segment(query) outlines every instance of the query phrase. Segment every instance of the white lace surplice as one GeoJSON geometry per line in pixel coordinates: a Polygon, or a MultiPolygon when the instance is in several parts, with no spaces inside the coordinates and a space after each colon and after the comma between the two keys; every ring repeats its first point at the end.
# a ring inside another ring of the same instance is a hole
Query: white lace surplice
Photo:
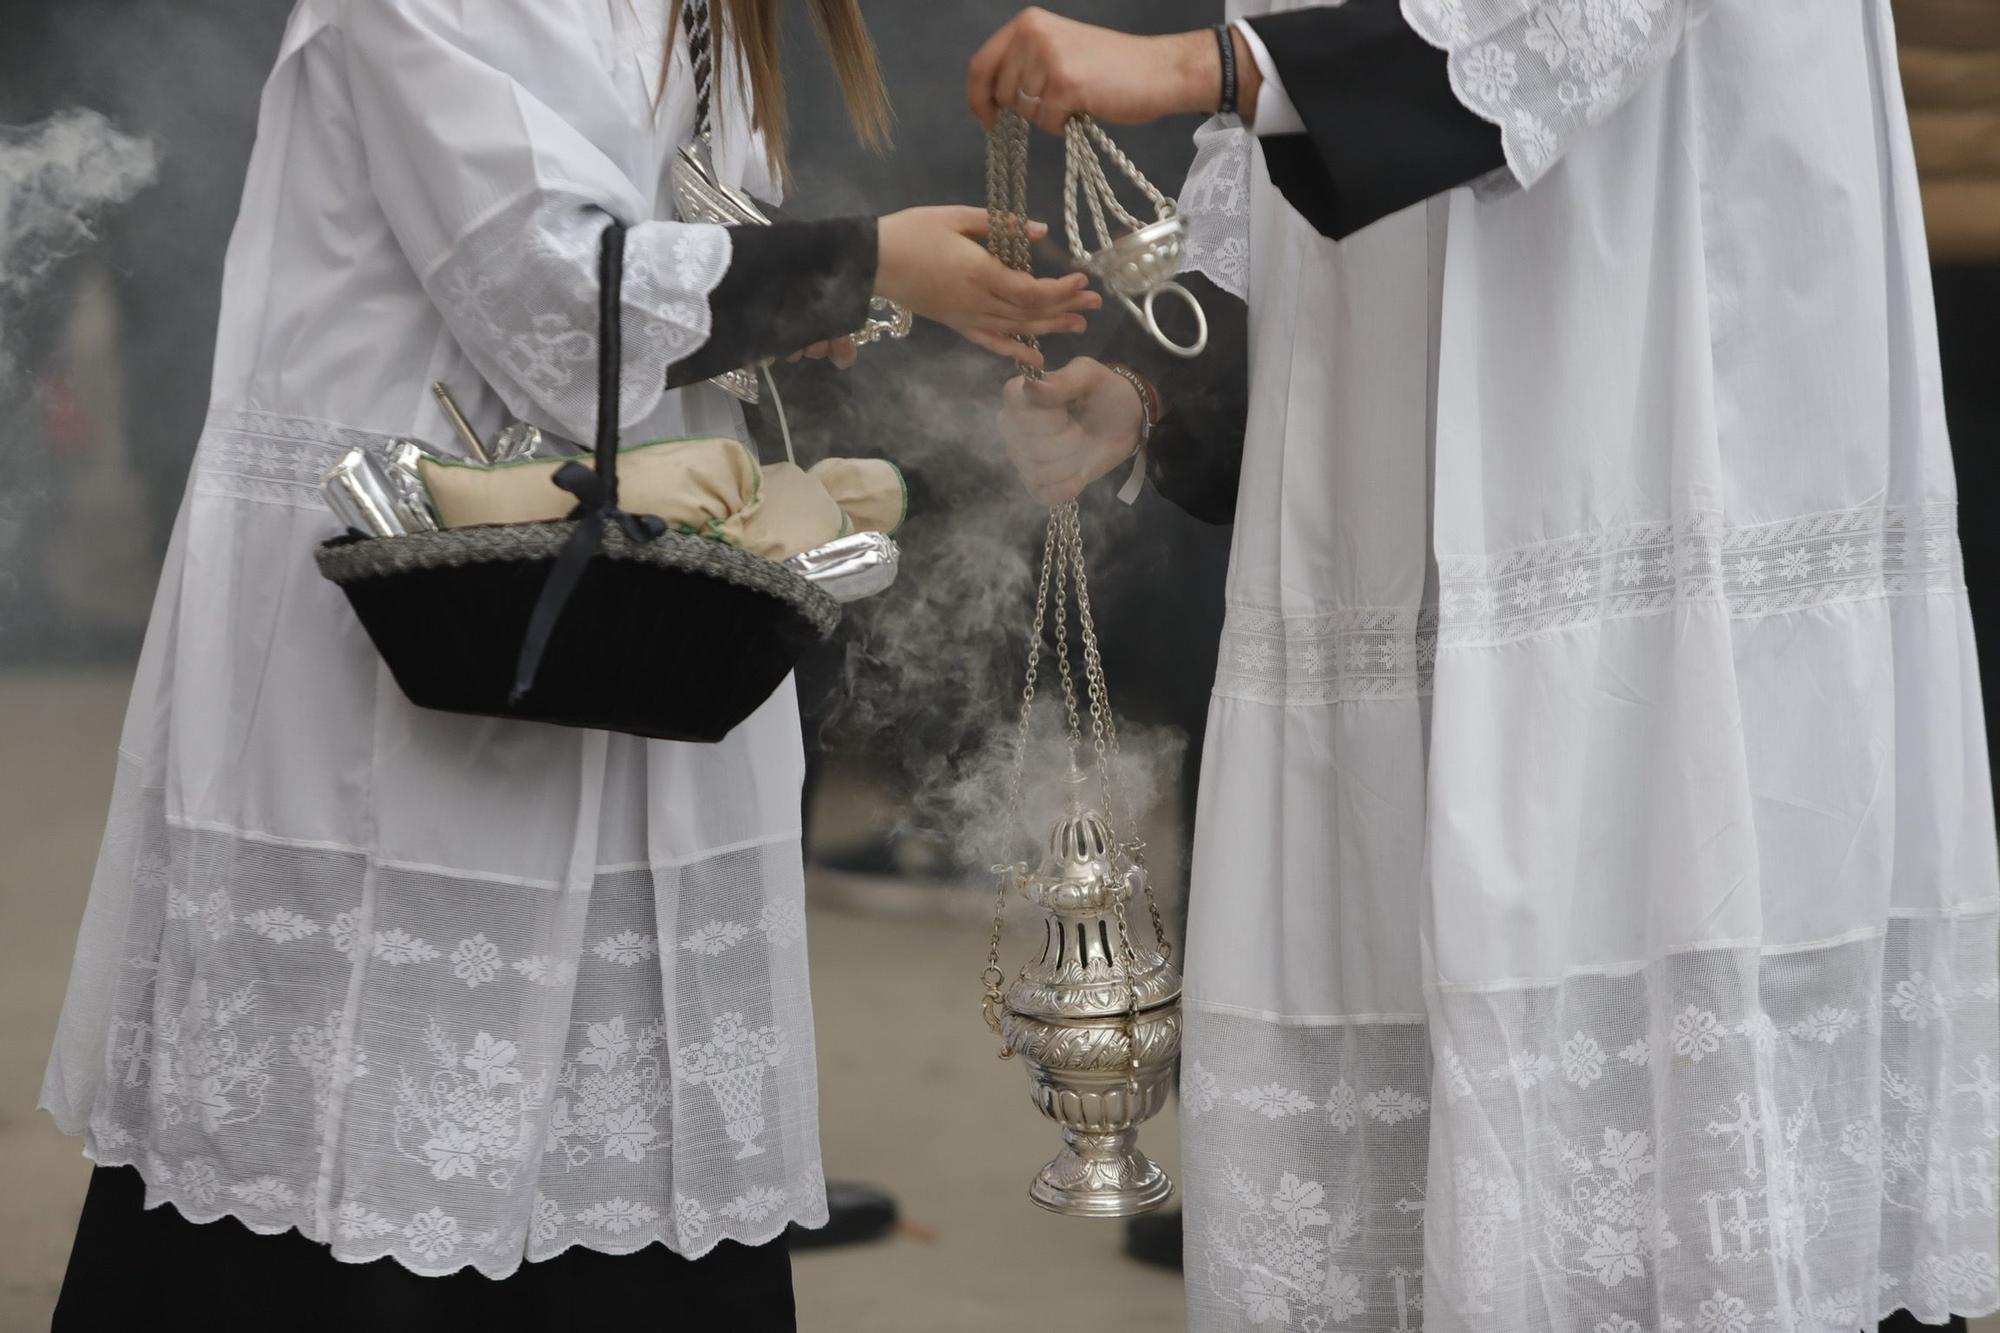
{"type": "Polygon", "coordinates": [[[1885,3],[1411,0],[1409,22],[1447,50],[1460,98],[1503,128],[1517,191],[1457,192],[1331,245],[1282,203],[1243,132],[1212,122],[1182,200],[1193,214],[1189,263],[1251,299],[1251,411],[1225,630],[1203,776],[1191,919],[1184,1092],[1188,1297],[1194,1329],[1460,1333],[1849,1333],[1902,1306],[1931,1321],[2000,1307],[2000,1007],[1992,805],[1937,376],[1923,235],[1885,3]]]}
{"type": "MultiPolygon", "coordinates": [[[[442,378],[489,432],[506,408],[574,439],[594,433],[597,238],[608,210],[632,225],[626,292],[626,438],[741,432],[740,416],[714,390],[664,391],[665,368],[706,339],[709,296],[730,260],[726,231],[670,222],[664,164],[692,120],[684,53],[656,116],[663,8],[600,0],[489,6],[465,28],[445,0],[310,1],[297,12],[270,85],[228,268],[212,411],[162,580],[121,748],[114,802],[43,1101],[99,1162],[139,1167],[149,1196],[201,1221],[229,1215],[262,1232],[296,1228],[350,1261],[388,1255],[424,1274],[473,1266],[495,1277],[574,1245],[625,1252],[659,1241],[686,1255],[824,1220],[798,838],[800,739],[789,688],[718,746],[688,746],[423,712],[407,705],[311,550],[335,530],[315,483],[342,450],[404,434],[456,446],[427,389],[442,378]]],[[[740,94],[729,84],[716,152],[724,176],[770,193],[740,94]]]]}

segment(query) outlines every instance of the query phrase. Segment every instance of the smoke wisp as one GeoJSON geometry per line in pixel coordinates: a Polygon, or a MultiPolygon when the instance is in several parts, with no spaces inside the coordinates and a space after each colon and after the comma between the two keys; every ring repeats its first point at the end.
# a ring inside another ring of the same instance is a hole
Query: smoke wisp
{"type": "Polygon", "coordinates": [[[32,413],[19,363],[20,322],[32,299],[59,264],[87,249],[96,238],[96,224],[110,210],[134,197],[158,178],[157,156],[151,142],[120,132],[102,113],[72,109],[29,127],[0,126],[0,413],[9,424],[0,434],[0,459],[6,460],[12,483],[0,497],[0,592],[7,592],[22,576],[17,553],[26,516],[47,509],[45,469],[30,467],[25,457],[32,413]]]}
{"type": "Polygon", "coordinates": [[[158,177],[158,159],[152,143],[121,132],[103,115],[91,110],[70,110],[26,128],[0,126],[0,319],[23,306],[31,293],[59,262],[81,251],[96,238],[95,222],[108,210],[132,198],[158,177]]]}
{"type": "MultiPolygon", "coordinates": [[[[849,608],[844,662],[823,706],[822,742],[835,751],[863,751],[892,764],[908,787],[900,831],[941,840],[970,868],[1027,856],[1068,800],[1071,761],[1051,602],[1018,806],[1012,805],[1024,676],[1049,511],[1030,497],[1008,463],[994,426],[1006,365],[969,347],[942,347],[925,356],[922,376],[882,376],[866,390],[856,387],[820,405],[832,449],[859,438],[877,439],[912,478],[913,514],[901,533],[902,575],[890,593],[849,608]]],[[[1177,728],[1140,725],[1119,714],[1119,751],[1113,774],[1120,836],[1134,836],[1140,820],[1173,785],[1186,741],[1177,728]]],[[[1106,606],[1116,600],[1121,566],[1133,559],[1133,520],[1098,507],[1084,514],[1085,555],[1102,638],[1106,606]]],[[[1072,593],[1068,637],[1083,740],[1075,760],[1088,771],[1096,764],[1084,680],[1084,656],[1072,593]]],[[[1114,713],[1123,695],[1115,670],[1107,683],[1114,713]]],[[[1047,348],[1052,366],[1067,358],[1067,349],[1047,348]]]]}

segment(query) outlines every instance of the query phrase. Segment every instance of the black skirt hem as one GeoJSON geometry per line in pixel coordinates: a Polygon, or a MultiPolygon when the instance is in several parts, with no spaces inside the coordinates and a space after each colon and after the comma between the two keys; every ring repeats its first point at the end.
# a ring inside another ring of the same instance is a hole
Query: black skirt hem
{"type": "Polygon", "coordinates": [[[574,1246],[546,1259],[526,1262],[505,1278],[489,1278],[471,1267],[436,1276],[422,1275],[387,1257],[364,1261],[338,1259],[329,1247],[292,1230],[260,1234],[233,1216],[198,1223],[170,1202],[145,1207],[145,1181],[132,1166],[100,1166],[93,1171],[52,1325],[53,1333],[87,1333],[145,1327],[201,1326],[213,1333],[278,1327],[309,1333],[430,1326],[479,1328],[500,1333],[560,1333],[624,1326],[761,1333],[796,1333],[796,1317],[788,1247],[783,1234],[761,1246],[723,1240],[699,1258],[686,1258],[657,1243],[620,1255],[574,1246]]]}

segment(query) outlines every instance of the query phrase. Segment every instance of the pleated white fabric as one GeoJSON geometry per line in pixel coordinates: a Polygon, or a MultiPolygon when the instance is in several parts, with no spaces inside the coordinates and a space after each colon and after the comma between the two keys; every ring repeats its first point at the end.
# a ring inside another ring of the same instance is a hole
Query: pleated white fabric
{"type": "Polygon", "coordinates": [[[1849,1333],[1902,1306],[1931,1321],[2000,1308],[2000,896],[1976,667],[1964,599],[1921,221],[1885,1],[1510,5],[1524,34],[1548,20],[1647,22],[1675,40],[1634,53],[1609,105],[1584,98],[1553,159],[1517,169],[1512,193],[1457,191],[1334,245],[1315,234],[1271,188],[1253,143],[1222,124],[1183,199],[1215,202],[1194,262],[1225,275],[1231,199],[1247,254],[1253,384],[1227,616],[1203,773],[1190,925],[1185,1093],[1188,1300],[1193,1328],[1512,1333],[1849,1333]]]}
{"type": "MultiPolygon", "coordinates": [[[[628,439],[742,431],[736,408],[716,390],[664,391],[666,367],[706,339],[709,295],[729,263],[725,231],[673,222],[664,166],[693,120],[684,51],[657,110],[665,3],[577,0],[482,6],[475,22],[448,0],[310,0],[297,11],[263,101],[259,140],[229,258],[212,410],[165,567],[123,737],[113,806],[42,1101],[97,1162],[137,1166],[149,1197],[204,1222],[227,1214],[262,1232],[294,1228],[351,1261],[387,1255],[423,1274],[473,1267],[495,1277],[574,1245],[618,1253],[659,1241],[686,1255],[824,1220],[799,850],[800,731],[789,687],[718,746],[701,747],[421,712],[405,702],[311,550],[335,530],[315,482],[342,449],[406,434],[454,446],[427,386],[443,379],[489,432],[506,408],[572,438],[590,438],[595,413],[595,238],[608,211],[632,225],[625,325],[628,439]]],[[[725,178],[771,193],[739,88],[727,81],[716,156],[725,178]]]]}

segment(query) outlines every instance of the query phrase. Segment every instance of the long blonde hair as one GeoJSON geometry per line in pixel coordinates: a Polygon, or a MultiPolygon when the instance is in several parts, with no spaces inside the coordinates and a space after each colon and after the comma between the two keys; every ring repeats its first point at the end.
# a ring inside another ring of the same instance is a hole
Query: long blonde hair
{"type": "MultiPolygon", "coordinates": [[[[788,169],[785,143],[788,118],[783,77],[780,0],[708,0],[712,81],[721,82],[725,53],[739,56],[748,75],[753,128],[764,135],[771,172],[782,179],[788,169]]],[[[888,145],[893,117],[874,45],[859,10],[859,0],[805,0],[816,30],[834,65],[852,125],[862,144],[878,150],[888,145]]],[[[683,0],[672,0],[667,33],[669,56],[680,31],[683,0]]],[[[716,98],[710,115],[720,116],[720,98],[716,98]]]]}

